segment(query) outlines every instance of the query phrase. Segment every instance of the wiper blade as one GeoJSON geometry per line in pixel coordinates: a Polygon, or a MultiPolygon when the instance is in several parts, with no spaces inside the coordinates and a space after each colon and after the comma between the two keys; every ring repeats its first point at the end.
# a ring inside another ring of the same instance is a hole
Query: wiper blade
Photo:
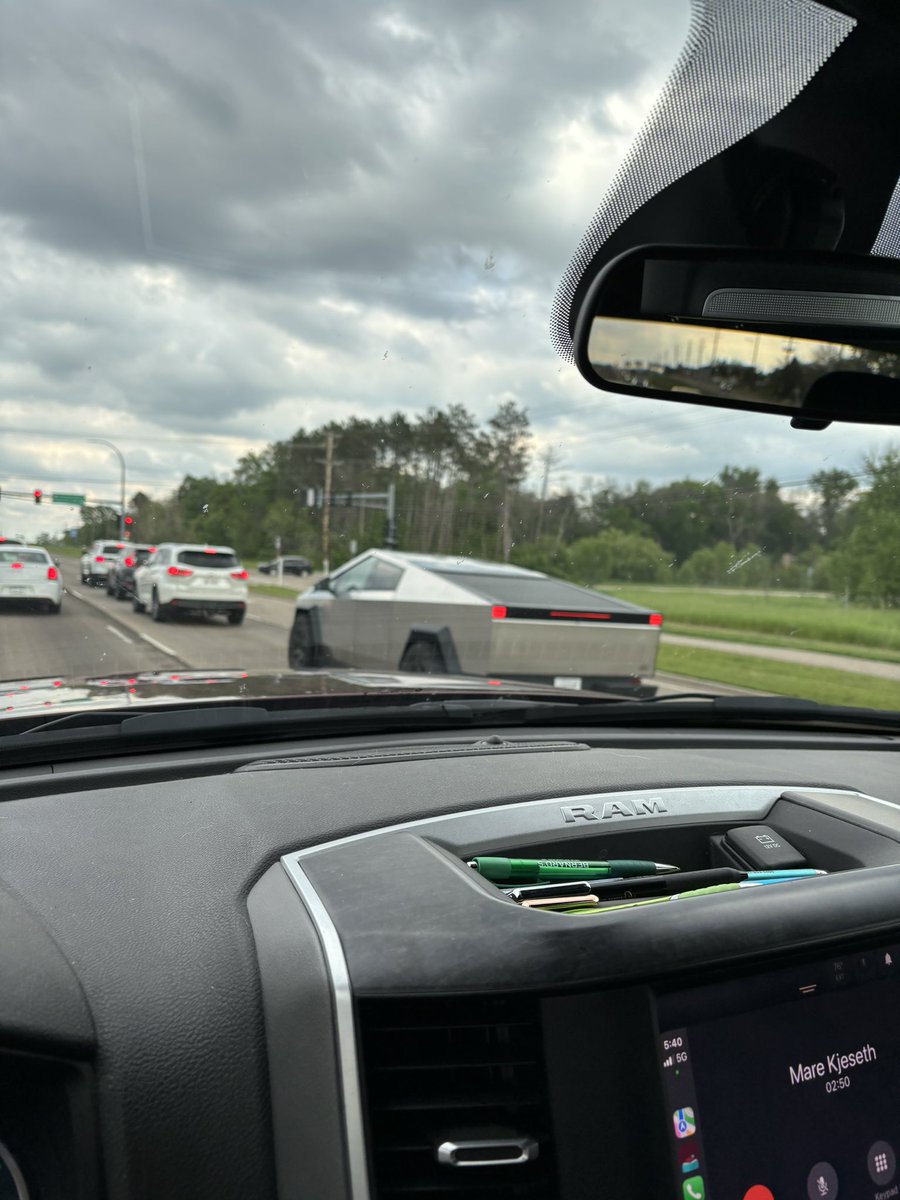
{"type": "Polygon", "coordinates": [[[724,696],[695,693],[681,694],[595,705],[590,702],[574,706],[564,702],[555,702],[550,713],[546,709],[534,715],[540,723],[603,724],[658,725],[686,727],[708,726],[738,728],[785,728],[814,726],[825,730],[900,733],[900,711],[820,704],[814,701],[788,697],[724,696]]]}
{"type": "Polygon", "coordinates": [[[503,697],[434,698],[398,704],[394,697],[343,704],[286,706],[284,702],[183,707],[136,713],[134,708],[95,713],[68,714],[61,729],[53,719],[42,726],[33,720],[24,731],[0,737],[0,766],[45,760],[49,750],[62,759],[160,750],[363,733],[442,731],[463,728],[480,729],[501,726],[544,726],[613,727],[787,729],[800,727],[844,732],[900,734],[900,712],[822,705],[815,702],[779,697],[684,696],[616,701],[573,698],[540,700],[503,697]]]}

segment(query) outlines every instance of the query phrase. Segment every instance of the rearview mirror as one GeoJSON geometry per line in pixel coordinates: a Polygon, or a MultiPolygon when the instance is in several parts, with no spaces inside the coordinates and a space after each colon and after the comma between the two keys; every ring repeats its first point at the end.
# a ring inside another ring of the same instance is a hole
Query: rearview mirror
{"type": "Polygon", "coordinates": [[[822,429],[833,421],[900,425],[900,262],[867,256],[700,247],[647,246],[630,251],[602,267],[588,289],[576,319],[574,333],[576,364],[590,384],[606,390],[681,402],[789,415],[795,428],[822,429]]]}

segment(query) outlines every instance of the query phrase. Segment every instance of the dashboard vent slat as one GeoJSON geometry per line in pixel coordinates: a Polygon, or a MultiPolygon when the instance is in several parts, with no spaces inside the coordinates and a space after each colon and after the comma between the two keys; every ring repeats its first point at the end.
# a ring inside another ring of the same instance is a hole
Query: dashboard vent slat
{"type": "Polygon", "coordinates": [[[373,1177],[373,1200],[554,1200],[558,1196],[543,1057],[539,1002],[535,997],[497,997],[364,999],[358,1004],[371,1169],[373,1177]],[[434,1149],[445,1136],[464,1130],[478,1132],[501,1127],[537,1140],[540,1152],[534,1160],[515,1165],[454,1167],[438,1163],[434,1149]]]}

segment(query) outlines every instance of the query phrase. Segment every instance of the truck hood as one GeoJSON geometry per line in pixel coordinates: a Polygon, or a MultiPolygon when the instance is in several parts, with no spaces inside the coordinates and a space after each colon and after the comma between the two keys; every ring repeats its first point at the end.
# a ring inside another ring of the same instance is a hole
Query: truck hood
{"type": "Polygon", "coordinates": [[[480,695],[514,694],[519,696],[556,697],[567,694],[587,695],[549,686],[455,675],[432,675],[371,672],[327,669],[306,671],[254,672],[231,670],[161,672],[74,678],[36,678],[0,682],[0,720],[37,711],[57,712],[110,709],[126,706],[141,708],[189,703],[206,703],[267,698],[361,696],[374,693],[417,692],[427,695],[446,692],[480,695]]]}

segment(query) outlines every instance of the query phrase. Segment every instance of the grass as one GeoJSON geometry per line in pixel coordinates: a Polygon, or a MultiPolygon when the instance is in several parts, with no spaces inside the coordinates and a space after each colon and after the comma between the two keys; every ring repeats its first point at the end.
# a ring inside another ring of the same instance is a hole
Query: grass
{"type": "Polygon", "coordinates": [[[692,647],[670,646],[661,643],[657,663],[658,670],[760,691],[817,701],[823,703],[900,710],[900,683],[828,668],[810,667],[692,647]]]}
{"type": "Polygon", "coordinates": [[[663,632],[687,635],[697,638],[720,639],[724,637],[731,642],[760,646],[812,651],[821,653],[842,654],[858,658],[882,662],[900,663],[900,651],[848,643],[827,642],[812,639],[750,633],[745,631],[697,626],[666,621],[663,632]]]}
{"type": "Polygon", "coordinates": [[[49,545],[43,544],[51,556],[61,558],[80,558],[82,552],[80,546],[68,544],[57,544],[49,545]]]}
{"type": "Polygon", "coordinates": [[[272,584],[249,583],[249,590],[253,593],[264,595],[280,599],[284,599],[295,601],[299,594],[297,590],[272,584]]]}
{"type": "Polygon", "coordinates": [[[664,613],[664,629],[710,637],[728,637],[736,640],[859,655],[889,661],[900,661],[900,615],[895,610],[843,604],[840,600],[772,593],[754,596],[720,594],[694,588],[676,589],[613,585],[598,589],[664,613]]]}

